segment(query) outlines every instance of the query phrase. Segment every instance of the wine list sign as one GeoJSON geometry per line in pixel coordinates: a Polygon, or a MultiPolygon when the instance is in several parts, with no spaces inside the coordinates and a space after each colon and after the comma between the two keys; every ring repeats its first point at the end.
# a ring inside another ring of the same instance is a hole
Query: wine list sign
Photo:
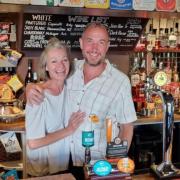
{"type": "Polygon", "coordinates": [[[49,39],[54,36],[67,43],[70,48],[73,49],[79,50],[80,45],[79,44],[79,40],[86,25],[91,22],[95,21],[104,24],[108,27],[110,36],[110,50],[118,50],[123,51],[128,50],[132,50],[136,44],[140,36],[140,35],[148,20],[147,19],[139,18],[116,17],[102,16],[97,16],[75,15],[48,14],[37,14],[25,13],[23,17],[23,23],[22,46],[22,50],[41,50],[46,46],[49,39]]]}

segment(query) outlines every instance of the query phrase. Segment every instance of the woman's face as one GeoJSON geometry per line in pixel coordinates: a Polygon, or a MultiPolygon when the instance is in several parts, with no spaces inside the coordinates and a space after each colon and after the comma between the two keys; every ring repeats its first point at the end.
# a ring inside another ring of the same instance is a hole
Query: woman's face
{"type": "Polygon", "coordinates": [[[47,59],[46,69],[49,73],[50,79],[57,80],[65,80],[69,72],[70,64],[66,50],[62,48],[62,49],[55,48],[50,50],[49,51],[47,55],[48,56],[47,59]]]}

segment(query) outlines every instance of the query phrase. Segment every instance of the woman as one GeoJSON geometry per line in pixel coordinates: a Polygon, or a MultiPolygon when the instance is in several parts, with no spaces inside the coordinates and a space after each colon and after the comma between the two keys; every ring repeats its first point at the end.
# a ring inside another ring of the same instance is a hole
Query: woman
{"type": "Polygon", "coordinates": [[[65,80],[69,74],[70,66],[70,59],[68,49],[65,44],[60,41],[56,38],[52,38],[41,55],[39,63],[39,71],[38,69],[39,78],[44,82],[40,84],[42,89],[43,89],[45,97],[43,102],[39,105],[35,105],[31,106],[27,104],[26,107],[26,122],[27,144],[27,170],[29,175],[34,176],[41,176],[49,174],[53,174],[68,169],[69,153],[68,136],[72,134],[79,127],[83,120],[85,114],[79,111],[72,114],[70,118],[67,117],[66,109],[69,108],[68,99],[66,95],[66,91],[65,80]]]}

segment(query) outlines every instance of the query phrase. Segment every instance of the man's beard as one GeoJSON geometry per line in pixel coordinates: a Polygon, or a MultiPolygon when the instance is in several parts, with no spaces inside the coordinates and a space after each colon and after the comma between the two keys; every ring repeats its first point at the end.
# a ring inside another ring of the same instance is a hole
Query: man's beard
{"type": "Polygon", "coordinates": [[[96,67],[103,63],[105,58],[103,59],[101,59],[103,58],[99,59],[99,61],[95,63],[91,63],[85,55],[84,56],[85,62],[89,65],[95,67],[96,67]]]}
{"type": "Polygon", "coordinates": [[[95,63],[97,64],[91,63],[86,59],[88,58],[85,58],[86,63],[91,66],[95,67],[99,66],[102,62],[102,60],[100,60],[97,62],[95,63]]]}

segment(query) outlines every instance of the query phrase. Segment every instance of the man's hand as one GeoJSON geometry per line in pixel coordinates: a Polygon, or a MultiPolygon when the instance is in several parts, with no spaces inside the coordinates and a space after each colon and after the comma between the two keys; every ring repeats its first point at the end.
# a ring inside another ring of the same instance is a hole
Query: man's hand
{"type": "Polygon", "coordinates": [[[37,105],[41,104],[42,100],[43,102],[44,96],[44,92],[42,86],[39,84],[29,83],[26,87],[26,100],[27,104],[32,105],[37,105]]]}

